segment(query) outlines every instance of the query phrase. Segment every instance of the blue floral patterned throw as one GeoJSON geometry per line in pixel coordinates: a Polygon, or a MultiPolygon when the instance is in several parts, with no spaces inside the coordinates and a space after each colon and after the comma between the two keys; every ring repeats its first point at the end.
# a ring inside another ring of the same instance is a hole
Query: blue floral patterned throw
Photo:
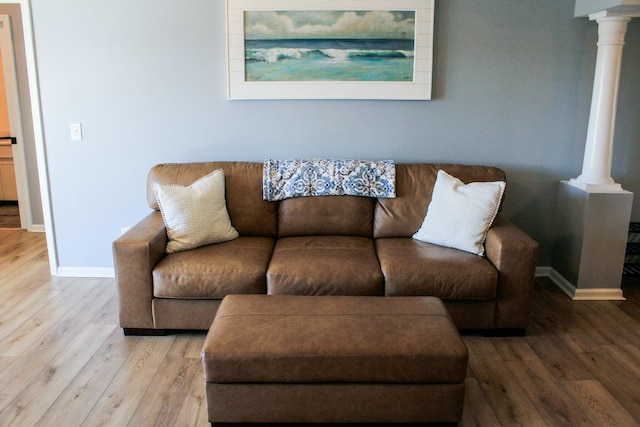
{"type": "Polygon", "coordinates": [[[348,195],[381,198],[395,198],[395,163],[390,160],[377,161],[355,160],[319,159],[301,160],[285,160],[281,161],[269,159],[264,162],[263,177],[263,199],[271,201],[282,200],[288,198],[307,196],[348,195]]]}

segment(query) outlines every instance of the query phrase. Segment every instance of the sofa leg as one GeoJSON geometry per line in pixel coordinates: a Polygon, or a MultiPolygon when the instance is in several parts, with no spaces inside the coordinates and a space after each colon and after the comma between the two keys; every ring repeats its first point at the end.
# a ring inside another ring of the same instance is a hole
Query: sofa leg
{"type": "Polygon", "coordinates": [[[167,336],[167,329],[154,329],[132,328],[123,328],[123,332],[125,336],[167,336]]]}

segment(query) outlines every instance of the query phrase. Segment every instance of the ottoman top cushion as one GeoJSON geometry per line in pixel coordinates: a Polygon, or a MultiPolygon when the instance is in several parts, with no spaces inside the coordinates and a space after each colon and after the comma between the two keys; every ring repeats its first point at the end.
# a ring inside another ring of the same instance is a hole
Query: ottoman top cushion
{"type": "Polygon", "coordinates": [[[352,382],[407,383],[459,383],[464,381],[468,356],[466,347],[442,302],[434,297],[283,296],[254,295],[229,295],[223,300],[205,341],[202,355],[206,382],[225,383],[269,382],[282,383],[352,382]]]}

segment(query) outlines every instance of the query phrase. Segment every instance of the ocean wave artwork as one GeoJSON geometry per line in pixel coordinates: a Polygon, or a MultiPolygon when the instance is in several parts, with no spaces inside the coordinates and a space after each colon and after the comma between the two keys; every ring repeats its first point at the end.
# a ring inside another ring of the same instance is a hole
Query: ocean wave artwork
{"type": "Polygon", "coordinates": [[[415,12],[410,11],[245,11],[245,81],[372,81],[411,82],[414,78],[415,12]]]}

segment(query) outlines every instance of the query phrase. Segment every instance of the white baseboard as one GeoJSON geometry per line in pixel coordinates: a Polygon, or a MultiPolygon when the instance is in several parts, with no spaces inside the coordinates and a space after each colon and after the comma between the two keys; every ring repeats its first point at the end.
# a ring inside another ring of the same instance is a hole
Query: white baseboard
{"type": "Polygon", "coordinates": [[[536,267],[535,273],[536,277],[547,277],[572,299],[578,301],[614,300],[621,301],[626,300],[623,295],[622,289],[606,288],[582,289],[578,289],[561,275],[561,274],[551,267],[536,267]]]}
{"type": "Polygon", "coordinates": [[[76,277],[99,278],[115,278],[115,272],[114,268],[81,267],[59,267],[57,270],[57,276],[64,277],[76,277]]]}
{"type": "Polygon", "coordinates": [[[622,301],[626,300],[621,289],[600,288],[602,289],[577,289],[573,298],[573,300],[594,301],[599,301],[603,300],[612,301],[622,301]]]}
{"type": "Polygon", "coordinates": [[[551,267],[549,267],[549,278],[564,292],[573,299],[575,299],[577,288],[567,280],[561,274],[551,267]]]}
{"type": "Polygon", "coordinates": [[[552,268],[551,267],[543,266],[537,266],[535,270],[535,276],[538,277],[550,277],[551,272],[552,268]]]}
{"type": "Polygon", "coordinates": [[[27,228],[27,231],[32,232],[40,232],[42,233],[46,232],[45,227],[43,224],[32,224],[31,226],[27,228]]]}

